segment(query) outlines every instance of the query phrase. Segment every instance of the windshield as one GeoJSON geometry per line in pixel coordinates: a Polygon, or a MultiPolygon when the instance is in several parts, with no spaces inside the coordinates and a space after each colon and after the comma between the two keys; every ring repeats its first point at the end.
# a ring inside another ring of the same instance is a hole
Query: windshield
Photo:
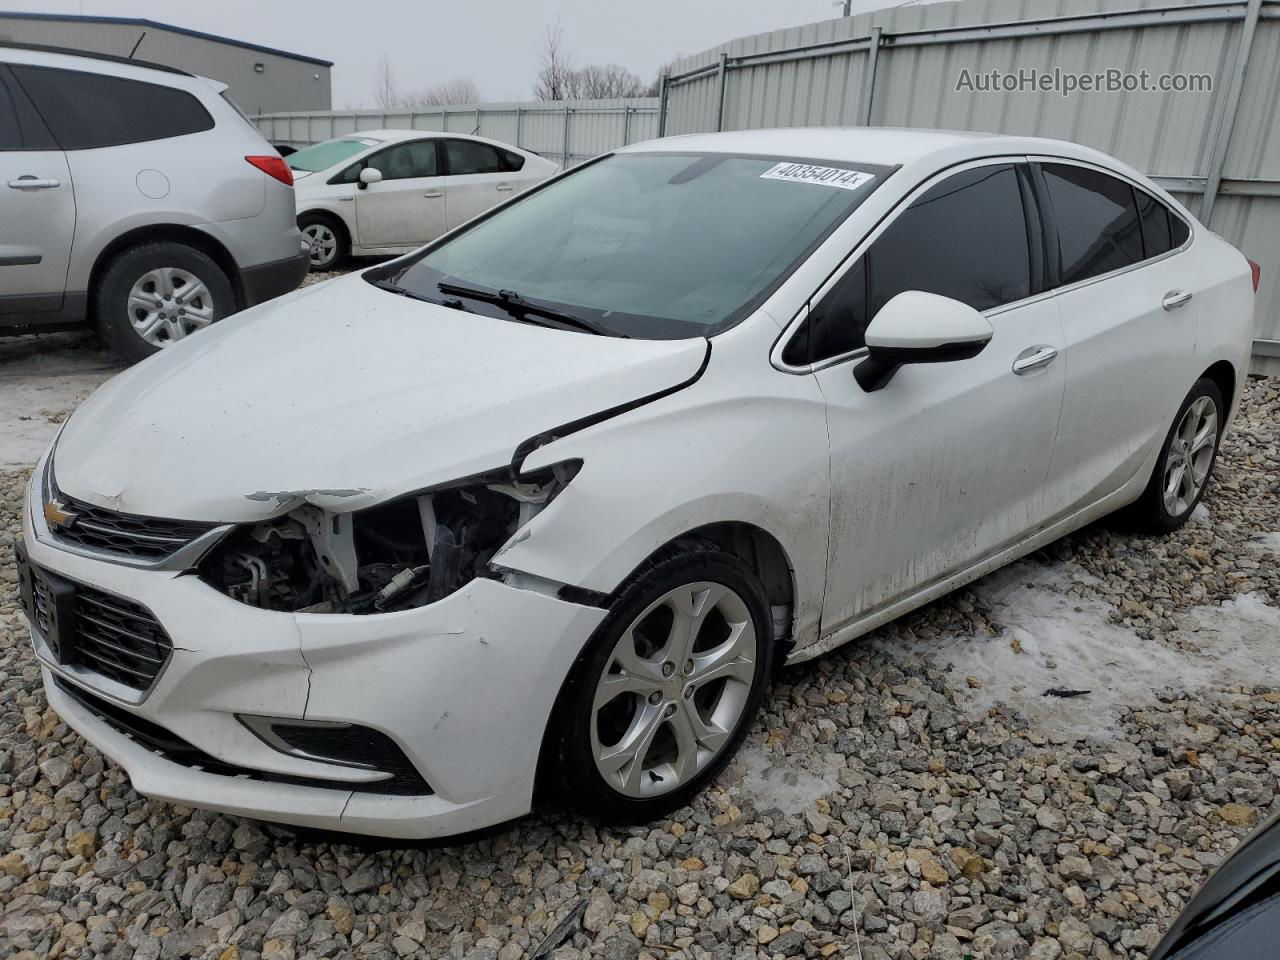
{"type": "Polygon", "coordinates": [[[615,335],[649,339],[674,339],[711,335],[733,325],[757,307],[828,234],[869,195],[889,168],[787,160],[783,158],[686,153],[630,153],[610,156],[584,167],[515,203],[404,265],[401,261],[379,276],[409,295],[474,309],[465,287],[493,303],[521,302],[541,305],[615,335]]]}
{"type": "Polygon", "coordinates": [[[294,170],[313,172],[328,169],[375,145],[380,141],[369,138],[341,138],[323,142],[300,150],[288,156],[287,163],[294,170]]]}

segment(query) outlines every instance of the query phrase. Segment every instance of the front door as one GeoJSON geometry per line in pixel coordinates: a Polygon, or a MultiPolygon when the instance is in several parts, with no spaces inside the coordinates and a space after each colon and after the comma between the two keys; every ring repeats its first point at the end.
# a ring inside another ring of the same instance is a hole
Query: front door
{"type": "Polygon", "coordinates": [[[1034,296],[1042,283],[1042,256],[1027,234],[1039,235],[1038,221],[1030,203],[1024,166],[1006,160],[982,162],[947,174],[922,187],[816,302],[809,318],[817,347],[815,375],[827,403],[832,494],[830,546],[822,628],[824,635],[969,566],[1026,536],[1044,520],[1042,496],[1064,392],[1065,370],[1058,357],[1063,345],[1057,307],[1052,299],[1034,296]],[[869,319],[898,292],[915,289],[951,297],[985,312],[996,333],[979,356],[965,361],[904,366],[883,390],[865,393],[851,375],[859,355],[824,366],[821,353],[858,351],[869,319]]]}
{"type": "Polygon", "coordinates": [[[73,187],[65,154],[55,145],[41,121],[4,66],[0,65],[0,254],[0,314],[34,314],[57,311],[62,305],[76,216],[73,187]]]}
{"type": "Polygon", "coordinates": [[[445,231],[444,178],[438,175],[436,142],[432,139],[423,139],[396,144],[366,158],[361,166],[376,168],[382,175],[382,181],[357,188],[355,198],[359,244],[363,247],[396,247],[417,246],[435,239],[445,231]]]}

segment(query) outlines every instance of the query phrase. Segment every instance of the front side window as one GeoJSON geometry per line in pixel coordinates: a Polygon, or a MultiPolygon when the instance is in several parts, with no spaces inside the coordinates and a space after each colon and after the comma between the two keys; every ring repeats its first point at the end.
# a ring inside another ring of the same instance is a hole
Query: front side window
{"type": "Polygon", "coordinates": [[[509,168],[507,162],[496,149],[486,144],[472,141],[450,139],[445,141],[448,173],[454,175],[494,173],[506,172],[509,168]]]}
{"type": "Polygon", "coordinates": [[[1042,169],[1058,230],[1061,284],[1068,285],[1140,262],[1143,258],[1143,233],[1133,191],[1129,184],[1099,171],[1070,164],[1044,163],[1042,169]]]}
{"type": "Polygon", "coordinates": [[[345,137],[319,143],[299,150],[290,155],[286,161],[293,170],[305,172],[316,172],[329,169],[381,142],[372,138],[345,137]]]}
{"type": "Polygon", "coordinates": [[[882,306],[898,294],[913,289],[953,298],[982,311],[1027,297],[1031,290],[1030,262],[1024,210],[1014,165],[986,165],[958,173],[931,187],[896,218],[811,311],[803,328],[784,350],[783,360],[794,365],[817,362],[864,346],[866,327],[882,306]]]}
{"type": "Polygon", "coordinates": [[[565,177],[527,195],[411,261],[368,276],[428,300],[455,302],[484,313],[479,301],[442,294],[439,284],[508,292],[528,302],[550,306],[618,335],[649,339],[673,339],[713,335],[744,318],[866,198],[889,170],[883,167],[792,162],[782,158],[717,154],[640,152],[613,155],[585,165],[565,177]]]}
{"type": "Polygon", "coordinates": [[[26,65],[13,65],[11,69],[63,150],[77,150],[144,142],[186,135],[212,129],[215,122],[199,100],[188,92],[156,84],[100,74],[26,65]]]}

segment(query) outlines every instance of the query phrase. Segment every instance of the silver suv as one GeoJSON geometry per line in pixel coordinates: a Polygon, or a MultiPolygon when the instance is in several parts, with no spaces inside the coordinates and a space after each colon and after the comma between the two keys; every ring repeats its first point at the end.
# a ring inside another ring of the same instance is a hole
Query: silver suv
{"type": "Polygon", "coordinates": [[[223,96],[225,85],[163,66],[46,48],[0,44],[0,333],[31,332],[93,322],[109,345],[127,358],[139,359],[241,309],[295,288],[308,271],[307,247],[297,230],[291,171],[234,104],[223,96]]]}

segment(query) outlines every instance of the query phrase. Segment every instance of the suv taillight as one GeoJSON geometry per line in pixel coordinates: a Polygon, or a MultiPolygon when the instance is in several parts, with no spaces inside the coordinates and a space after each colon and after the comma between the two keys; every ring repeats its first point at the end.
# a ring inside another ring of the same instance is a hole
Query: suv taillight
{"type": "Polygon", "coordinates": [[[292,171],[283,158],[278,155],[264,155],[260,156],[246,156],[245,159],[251,164],[270,176],[288,186],[293,186],[292,171]]]}
{"type": "Polygon", "coordinates": [[[1251,259],[1247,259],[1251,269],[1253,290],[1256,293],[1259,287],[1260,281],[1260,265],[1255,261],[1251,259]]]}

